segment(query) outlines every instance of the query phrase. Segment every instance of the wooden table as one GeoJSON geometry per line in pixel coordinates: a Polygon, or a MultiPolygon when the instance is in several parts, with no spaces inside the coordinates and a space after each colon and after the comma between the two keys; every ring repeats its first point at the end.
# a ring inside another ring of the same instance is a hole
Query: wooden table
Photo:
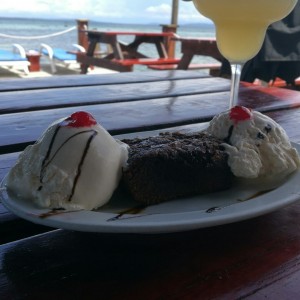
{"type": "Polygon", "coordinates": [[[180,43],[180,47],[182,55],[179,62],[175,64],[151,65],[148,67],[155,70],[169,70],[173,69],[186,70],[191,69],[195,70],[204,69],[209,69],[209,74],[213,76],[219,76],[220,74],[221,63],[223,59],[223,57],[219,51],[216,42],[216,38],[206,38],[184,37],[175,37],[171,40],[173,40],[180,43]],[[212,58],[217,61],[213,63],[192,63],[192,61],[195,56],[206,56],[212,58]]]}
{"type": "Polygon", "coordinates": [[[82,73],[86,75],[89,65],[92,65],[110,69],[121,72],[125,72],[132,71],[134,65],[149,65],[172,64],[178,63],[180,59],[169,58],[165,46],[167,40],[175,36],[173,32],[136,32],[114,31],[102,31],[90,30],[85,32],[88,36],[89,46],[86,53],[78,53],[77,60],[81,65],[82,73]],[[138,48],[142,43],[146,43],[155,45],[157,52],[157,57],[150,57],[140,52],[138,48]],[[103,57],[97,57],[95,50],[98,43],[106,44],[110,46],[113,52],[103,57]],[[134,40],[131,44],[126,44],[120,40],[120,36],[133,36],[134,40]]]}
{"type": "Polygon", "coordinates": [[[192,60],[195,55],[209,56],[220,62],[223,60],[223,57],[218,49],[215,38],[181,38],[177,37],[179,38],[174,38],[174,40],[181,42],[181,51],[183,55],[181,60],[179,64],[179,68],[182,69],[187,69],[188,66],[192,60]]]}
{"type": "MultiPolygon", "coordinates": [[[[0,205],[0,299],[245,299],[296,299],[300,292],[300,201],[292,205],[260,217],[231,224],[186,232],[150,235],[85,233],[50,228],[33,224],[14,216],[0,205]]],[[[112,75],[74,76],[11,80],[0,80],[0,129],[0,181],[16,161],[19,151],[36,140],[49,123],[76,110],[89,110],[109,132],[120,137],[130,133],[152,130],[158,131],[167,129],[200,128],[216,114],[228,107],[230,81],[221,78],[203,77],[192,71],[116,73],[112,75]]],[[[240,96],[240,104],[262,111],[280,123],[286,130],[292,141],[300,142],[300,93],[289,89],[267,88],[242,84],[240,96]]]]}

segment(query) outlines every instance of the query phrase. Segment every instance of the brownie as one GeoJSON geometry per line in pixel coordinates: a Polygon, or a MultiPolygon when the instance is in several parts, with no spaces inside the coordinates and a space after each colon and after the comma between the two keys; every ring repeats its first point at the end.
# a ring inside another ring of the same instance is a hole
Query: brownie
{"type": "Polygon", "coordinates": [[[221,141],[203,132],[191,134],[176,133],[163,133],[158,136],[141,139],[140,138],[122,140],[130,146],[129,152],[128,165],[123,171],[122,179],[123,183],[135,200],[143,203],[147,205],[154,204],[177,198],[218,191],[224,190],[230,187],[232,182],[233,176],[227,162],[228,156],[221,145],[221,141]]]}

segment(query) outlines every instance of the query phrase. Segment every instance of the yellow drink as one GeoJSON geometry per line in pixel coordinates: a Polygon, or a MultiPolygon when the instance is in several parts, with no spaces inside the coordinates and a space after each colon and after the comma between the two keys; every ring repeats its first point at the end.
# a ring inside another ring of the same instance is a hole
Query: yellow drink
{"type": "Polygon", "coordinates": [[[216,36],[218,47],[223,56],[227,58],[232,63],[243,63],[255,56],[261,48],[265,35],[266,29],[270,24],[283,18],[290,13],[296,4],[298,0],[193,0],[195,6],[201,14],[213,20],[216,27],[216,36]]]}

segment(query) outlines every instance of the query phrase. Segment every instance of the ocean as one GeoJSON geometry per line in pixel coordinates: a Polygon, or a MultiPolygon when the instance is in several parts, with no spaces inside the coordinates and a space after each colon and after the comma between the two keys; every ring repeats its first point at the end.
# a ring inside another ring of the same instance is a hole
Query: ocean
{"type": "MultiPolygon", "coordinates": [[[[45,43],[53,47],[63,48],[67,50],[71,50],[73,44],[78,42],[77,35],[77,29],[70,30],[77,25],[76,20],[55,20],[37,19],[15,18],[2,18],[0,20],[0,48],[2,49],[11,50],[14,43],[22,45],[26,51],[31,50],[39,50],[41,43],[45,43]],[[54,36],[50,35],[63,32],[68,30],[68,32],[54,36]]],[[[160,32],[162,27],[158,24],[143,25],[133,24],[125,24],[103,23],[91,20],[90,19],[88,29],[119,31],[132,31],[155,32],[160,32]]],[[[177,34],[183,37],[215,37],[215,32],[214,27],[206,24],[193,24],[191,25],[183,25],[178,27],[177,34]]],[[[155,55],[156,51],[153,45],[142,45],[141,51],[150,56],[155,55]]],[[[210,62],[214,60],[206,57],[195,57],[195,62],[210,62]]],[[[127,42],[132,41],[133,37],[129,36],[122,36],[122,41],[127,42]]],[[[176,48],[176,57],[180,57],[180,45],[178,44],[176,48]]]]}

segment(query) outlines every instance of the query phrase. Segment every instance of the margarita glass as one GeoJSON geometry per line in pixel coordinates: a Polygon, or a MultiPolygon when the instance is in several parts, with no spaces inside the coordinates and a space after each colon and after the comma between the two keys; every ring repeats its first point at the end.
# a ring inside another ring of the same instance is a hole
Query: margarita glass
{"type": "Polygon", "coordinates": [[[232,74],[230,102],[230,107],[236,106],[237,102],[239,83],[243,64],[255,56],[260,50],[264,40],[267,28],[270,24],[283,18],[291,12],[298,0],[193,0],[194,5],[200,13],[209,18],[214,22],[216,29],[216,38],[218,47],[222,55],[230,62],[232,74]]]}

